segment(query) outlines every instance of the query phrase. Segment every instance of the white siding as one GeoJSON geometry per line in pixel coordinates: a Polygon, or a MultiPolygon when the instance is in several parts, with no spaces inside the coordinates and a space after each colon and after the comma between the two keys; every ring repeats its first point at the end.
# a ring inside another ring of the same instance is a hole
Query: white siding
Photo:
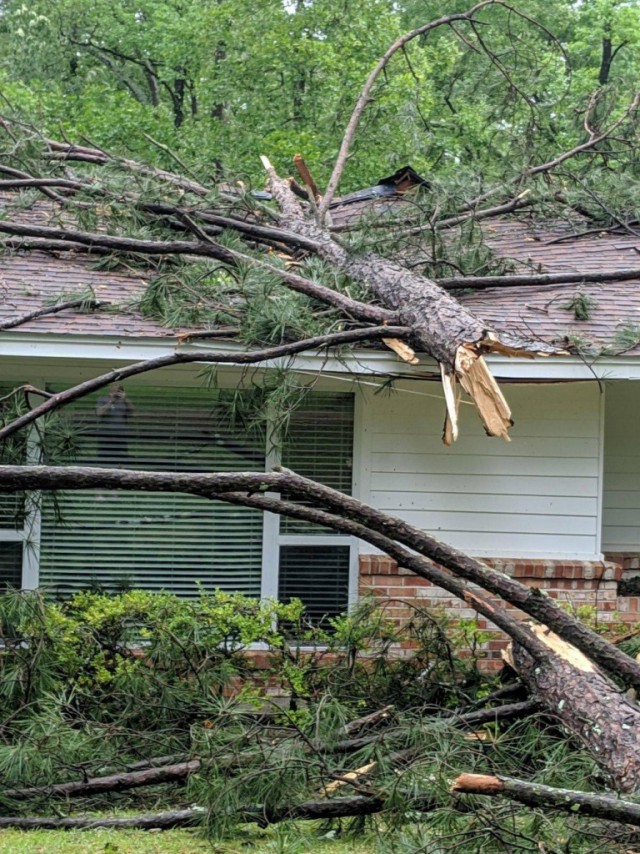
{"type": "Polygon", "coordinates": [[[640,382],[608,383],[606,391],[603,518],[603,550],[608,551],[640,551],[640,382]]]}
{"type": "Polygon", "coordinates": [[[468,404],[461,407],[460,439],[449,449],[440,442],[444,408],[438,383],[407,382],[397,385],[397,392],[369,394],[362,410],[364,480],[370,492],[362,497],[378,507],[401,517],[450,544],[479,556],[512,557],[574,557],[597,559],[600,555],[599,535],[600,521],[599,501],[601,441],[601,398],[596,383],[544,385],[504,385],[516,421],[509,444],[486,436],[474,410],[468,404]]]}

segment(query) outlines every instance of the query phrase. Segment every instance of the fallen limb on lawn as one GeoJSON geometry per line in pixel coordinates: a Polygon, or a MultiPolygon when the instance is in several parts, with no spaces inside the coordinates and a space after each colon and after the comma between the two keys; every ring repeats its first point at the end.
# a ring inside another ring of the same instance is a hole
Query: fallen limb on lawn
{"type": "Polygon", "coordinates": [[[621,800],[611,795],[587,793],[566,789],[557,788],[507,777],[500,777],[478,774],[462,774],[454,782],[451,788],[451,792],[493,796],[501,795],[531,807],[540,807],[546,809],[554,809],[640,826],[640,803],[621,800]]]}
{"type": "MultiPolygon", "coordinates": [[[[27,817],[0,817],[0,828],[69,830],[99,828],[161,830],[198,825],[206,813],[201,809],[186,809],[160,813],[120,818],[81,817],[77,818],[27,817]]],[[[296,805],[274,810],[267,810],[257,806],[241,810],[238,814],[239,820],[246,823],[255,822],[262,826],[278,823],[287,820],[311,820],[370,815],[385,810],[386,799],[381,796],[354,795],[330,800],[322,799],[306,801],[296,805]]],[[[413,811],[427,812],[437,808],[438,802],[429,794],[412,799],[410,806],[413,811]]]]}
{"type": "Polygon", "coordinates": [[[186,809],[160,813],[120,818],[108,818],[86,817],[73,818],[67,817],[60,818],[40,817],[0,817],[0,828],[13,828],[27,830],[44,829],[65,830],[104,828],[153,830],[166,830],[182,827],[194,826],[202,820],[203,811],[196,809],[186,809]]]}
{"type": "Polygon", "coordinates": [[[5,798],[13,800],[23,800],[40,797],[87,797],[108,792],[121,791],[168,782],[179,782],[201,769],[201,760],[194,759],[189,761],[131,772],[123,772],[82,781],[75,781],[45,786],[6,790],[0,793],[5,798]]]}

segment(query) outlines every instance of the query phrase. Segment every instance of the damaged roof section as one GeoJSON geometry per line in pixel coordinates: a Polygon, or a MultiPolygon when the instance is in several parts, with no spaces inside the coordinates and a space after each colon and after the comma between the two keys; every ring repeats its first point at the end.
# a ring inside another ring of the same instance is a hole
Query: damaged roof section
{"type": "Polygon", "coordinates": [[[418,174],[411,166],[407,165],[399,169],[391,175],[379,179],[376,185],[356,191],[336,199],[329,208],[332,225],[335,230],[341,230],[356,226],[364,219],[371,218],[379,219],[387,216],[392,224],[402,220],[410,221],[415,218],[416,211],[413,199],[416,189],[429,187],[429,182],[418,174]]]}
{"type": "MultiPolygon", "coordinates": [[[[74,309],[30,320],[16,328],[15,332],[83,335],[128,338],[165,338],[184,333],[185,329],[169,328],[143,314],[137,307],[147,287],[146,277],[138,271],[100,269],[97,257],[72,252],[30,251],[10,251],[0,258],[0,329],[3,323],[60,302],[83,296],[108,304],[97,311],[74,309]]],[[[522,285],[455,292],[460,303],[498,332],[577,350],[590,356],[604,353],[640,356],[640,275],[633,279],[603,283],[585,282],[549,285],[522,285]]],[[[508,260],[515,274],[551,273],[573,275],[640,269],[640,237],[628,231],[596,231],[582,218],[574,216],[567,221],[546,222],[527,214],[513,214],[482,222],[483,242],[496,256],[508,260]]],[[[408,165],[374,185],[336,200],[331,207],[332,220],[339,228],[361,221],[371,215],[382,221],[388,214],[390,226],[415,217],[415,190],[429,184],[408,165]]],[[[0,200],[13,220],[43,224],[51,218],[52,202],[40,199],[26,209],[14,208],[7,193],[0,200]]]]}
{"type": "MultiPolygon", "coordinates": [[[[634,279],[602,283],[586,282],[556,285],[527,285],[493,288],[461,294],[458,298],[471,311],[497,330],[524,335],[558,345],[572,344],[580,351],[589,354],[607,353],[640,356],[640,275],[634,279]]],[[[526,217],[512,216],[484,224],[483,229],[486,243],[496,255],[515,261],[515,273],[590,274],[640,269],[640,236],[606,231],[581,234],[585,229],[585,221],[546,223],[526,217]]]]}

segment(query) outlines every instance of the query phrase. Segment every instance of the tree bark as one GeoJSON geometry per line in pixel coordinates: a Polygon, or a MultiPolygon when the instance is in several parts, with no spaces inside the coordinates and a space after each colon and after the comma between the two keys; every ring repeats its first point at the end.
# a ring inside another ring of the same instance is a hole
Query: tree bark
{"type": "Polygon", "coordinates": [[[85,781],[75,781],[45,786],[5,790],[1,792],[3,798],[19,801],[40,797],[55,797],[60,798],[89,797],[99,794],[122,791],[170,782],[180,782],[201,769],[201,760],[194,760],[158,767],[153,767],[138,771],[122,772],[85,781]]]}
{"type": "Polygon", "coordinates": [[[608,773],[616,791],[633,792],[640,789],[640,745],[638,734],[640,723],[640,707],[626,697],[614,683],[601,673],[589,659],[557,636],[540,626],[534,626],[533,630],[554,654],[548,659],[535,659],[516,643],[512,649],[512,663],[534,697],[555,713],[566,728],[573,734],[608,773]]]}
{"type": "Polygon", "coordinates": [[[369,253],[353,255],[331,237],[329,231],[305,219],[303,208],[295,198],[288,183],[279,178],[267,158],[263,156],[262,161],[268,174],[271,191],[282,212],[281,222],[287,228],[315,242],[317,254],[338,271],[366,287],[371,295],[396,314],[398,322],[412,330],[409,342],[414,350],[427,353],[436,359],[441,367],[447,409],[443,437],[446,445],[458,438],[457,408],[454,385],[457,379],[474,402],[487,434],[509,440],[508,432],[513,422],[508,404],[484,360],[484,354],[494,352],[516,356],[558,352],[557,348],[541,343],[496,333],[466,310],[462,305],[435,282],[377,254],[369,253]]]}

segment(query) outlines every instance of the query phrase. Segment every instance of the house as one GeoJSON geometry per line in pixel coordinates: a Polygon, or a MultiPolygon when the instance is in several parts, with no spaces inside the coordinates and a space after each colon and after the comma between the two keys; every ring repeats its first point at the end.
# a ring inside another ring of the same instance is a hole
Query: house
{"type": "MultiPolygon", "coordinates": [[[[162,470],[203,471],[268,469],[278,462],[400,516],[440,538],[557,597],[594,606],[602,620],[615,612],[631,622],[640,618],[640,598],[622,594],[640,568],[640,273],[635,281],[492,288],[462,294],[464,304],[501,331],[517,330],[546,341],[580,343],[577,354],[537,360],[490,357],[493,371],[503,386],[516,420],[510,444],[487,438],[472,406],[462,406],[460,440],[450,449],[440,443],[444,403],[435,365],[424,359],[417,365],[400,364],[391,352],[366,348],[340,360],[307,353],[289,364],[300,384],[313,384],[313,390],[293,414],[285,444],[251,430],[242,417],[242,399],[260,387],[264,369],[227,366],[216,371],[215,384],[202,377],[202,366],[180,366],[141,376],[121,389],[110,424],[107,417],[108,391],[82,399],[50,426],[58,435],[57,448],[82,463],[162,470]],[[231,397],[235,402],[235,418],[228,416],[231,397]]],[[[366,544],[303,523],[183,495],[108,492],[96,490],[45,498],[41,503],[7,496],[0,501],[0,581],[29,588],[41,585],[63,594],[94,582],[109,588],[129,585],[192,594],[198,584],[266,596],[300,596],[313,616],[341,611],[366,588],[391,598],[390,613],[402,618],[409,600],[457,608],[448,594],[409,574],[366,544]]],[[[239,345],[204,338],[178,339],[179,330],[163,328],[134,307],[146,284],[137,272],[99,270],[84,256],[15,252],[0,260],[0,398],[19,383],[54,391],[113,368],[175,351],[231,351],[239,345]],[[61,296],[90,290],[107,307],[96,312],[74,309],[34,316],[61,296]],[[14,326],[8,321],[33,313],[33,318],[14,326]]],[[[490,221],[484,226],[486,245],[520,269],[569,275],[633,269],[640,246],[634,233],[576,234],[575,222],[538,223],[522,215],[490,221]]],[[[24,444],[25,459],[34,458],[34,434],[24,444]]]]}

